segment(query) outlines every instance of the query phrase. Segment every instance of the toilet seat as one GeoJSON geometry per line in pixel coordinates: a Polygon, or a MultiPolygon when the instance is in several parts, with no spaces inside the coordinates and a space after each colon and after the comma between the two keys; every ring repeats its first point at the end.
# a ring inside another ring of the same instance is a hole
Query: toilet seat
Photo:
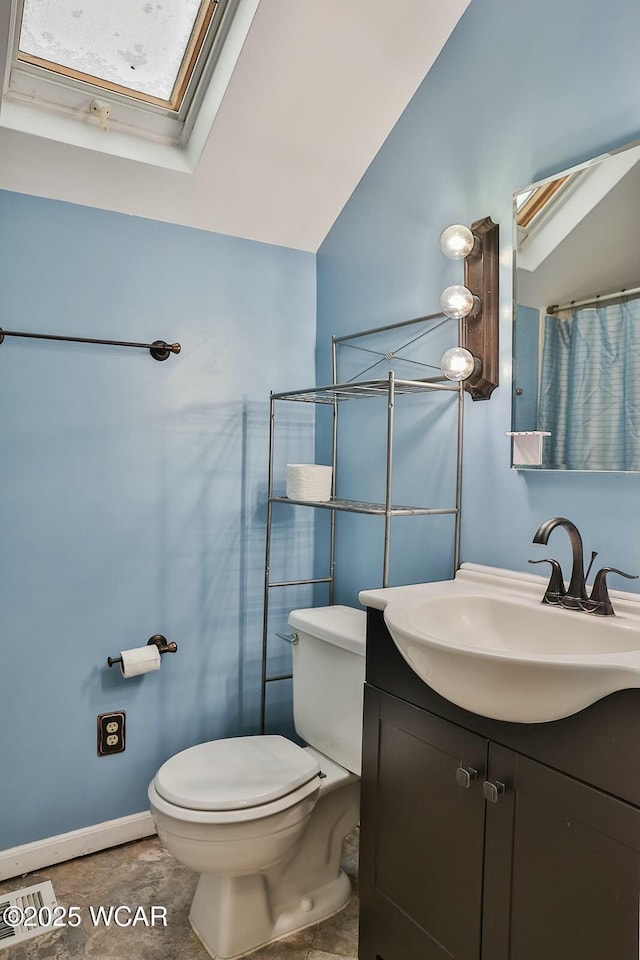
{"type": "Polygon", "coordinates": [[[153,781],[154,802],[177,818],[200,822],[230,822],[263,818],[290,808],[320,788],[320,770],[316,759],[305,750],[283,737],[266,735],[223,739],[196,745],[172,757],[162,765],[153,781]]]}

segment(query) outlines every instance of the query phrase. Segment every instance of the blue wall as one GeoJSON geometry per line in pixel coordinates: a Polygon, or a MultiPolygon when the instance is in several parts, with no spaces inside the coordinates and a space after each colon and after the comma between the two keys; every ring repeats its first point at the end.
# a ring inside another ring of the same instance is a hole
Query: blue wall
{"type": "MultiPolygon", "coordinates": [[[[0,849],[144,810],[148,783],[162,760],[183,747],[208,738],[257,731],[262,613],[269,390],[305,386],[312,381],[315,334],[315,261],[313,255],[63,203],[0,192],[0,282],[3,328],[148,342],[158,338],[182,342],[183,353],[159,364],[146,351],[8,339],[0,347],[0,488],[2,496],[0,531],[0,757],[0,849]],[[178,642],[179,653],[164,658],[160,672],[127,681],[106,666],[106,656],[143,644],[156,632],[178,642]],[[96,715],[121,708],[127,712],[127,749],[122,755],[96,758],[96,715]]],[[[313,426],[294,419],[286,424],[286,438],[307,460],[313,447],[313,426]]],[[[311,529],[303,529],[294,563],[311,556],[311,529]]],[[[272,717],[289,697],[289,689],[273,692],[272,717]]],[[[275,555],[281,538],[275,525],[275,555]]]]}
{"type": "Polygon", "coordinates": [[[538,423],[538,375],[540,360],[540,311],[534,308],[518,304],[513,320],[513,368],[512,372],[513,388],[512,392],[513,414],[513,429],[519,431],[535,431],[538,423]],[[516,394],[516,390],[520,390],[520,395],[516,394]]]}
{"type": "MultiPolygon", "coordinates": [[[[7,339],[0,349],[0,489],[3,493],[0,532],[0,849],[146,809],[146,785],[163,759],[185,746],[212,737],[257,730],[269,393],[311,383],[316,339],[315,261],[307,254],[66,204],[0,192],[0,282],[3,327],[120,339],[181,341],[184,353],[158,364],[142,351],[7,339]],[[159,631],[181,646],[156,674],[125,682],[105,659],[159,631]],[[98,712],[126,709],[129,739],[124,755],[96,758],[95,725],[98,712]]],[[[441,256],[437,240],[444,226],[489,215],[501,225],[501,385],[489,402],[466,405],[462,559],[528,570],[532,533],[542,520],[557,513],[573,517],[602,561],[640,572],[638,480],[636,476],[517,473],[509,467],[511,339],[511,194],[514,189],[639,136],[637,102],[640,79],[637,0],[619,0],[612,9],[590,0],[543,0],[526,6],[506,0],[475,0],[353,196],[317,256],[317,383],[330,381],[330,337],[436,311],[442,287],[460,280],[461,268],[441,256]]],[[[437,403],[410,402],[399,418],[398,500],[443,503],[452,493],[451,422],[437,403]]],[[[347,494],[377,499],[383,480],[384,404],[375,410],[355,403],[343,422],[347,438],[339,476],[347,494]]],[[[396,582],[450,575],[452,524],[446,519],[394,521],[392,577],[396,582]]],[[[358,589],[380,583],[382,530],[374,517],[339,517],[338,599],[353,603],[358,589]]],[[[276,576],[310,571],[313,519],[286,505],[277,512],[273,533],[276,576]]],[[[314,427],[297,411],[285,418],[277,484],[285,461],[311,459],[314,427]]],[[[275,606],[275,621],[309,597],[287,591],[275,606]]],[[[271,713],[276,723],[290,692],[273,683],[271,713]]],[[[562,533],[555,533],[552,553],[567,561],[562,533]]],[[[322,459],[327,426],[319,422],[322,459]]],[[[275,673],[284,655],[273,650],[275,673]]]]}
{"type": "MultiPolygon", "coordinates": [[[[540,522],[553,515],[569,515],[582,529],[586,550],[599,549],[601,561],[640,574],[640,493],[637,475],[522,473],[510,470],[511,374],[512,245],[511,212],[513,190],[639,137],[638,100],[640,61],[637,56],[640,14],[637,0],[620,0],[611,8],[593,0],[541,0],[534,4],[515,4],[509,0],[473,0],[448,43],[380,151],[318,253],[318,381],[328,381],[330,336],[436,312],[443,287],[462,280],[462,268],[441,255],[438,242],[441,229],[453,222],[469,223],[488,215],[501,226],[501,385],[488,402],[466,402],[462,539],[462,559],[525,570],[528,558],[541,555],[530,539],[540,522]]],[[[372,527],[358,539],[339,531],[338,598],[353,603],[358,589],[380,583],[380,530],[372,527]]],[[[410,531],[411,520],[397,520],[392,539],[406,557],[395,582],[437,575],[440,535],[410,531]]],[[[410,463],[414,499],[424,497],[434,455],[441,455],[443,434],[429,430],[419,434],[414,421],[401,441],[422,456],[423,470],[410,463]]],[[[356,482],[368,445],[371,420],[363,418],[356,453],[341,467],[343,487],[356,482]]],[[[559,531],[551,541],[551,554],[568,561],[567,538],[559,531]]],[[[612,581],[612,586],[629,589],[628,581],[612,581]]]]}

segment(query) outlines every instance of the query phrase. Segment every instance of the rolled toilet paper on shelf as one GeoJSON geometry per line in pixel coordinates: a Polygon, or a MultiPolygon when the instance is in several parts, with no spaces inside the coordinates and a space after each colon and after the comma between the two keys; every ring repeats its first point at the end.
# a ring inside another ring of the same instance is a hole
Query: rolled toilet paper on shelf
{"type": "Polygon", "coordinates": [[[161,661],[161,656],[158,648],[155,644],[151,644],[141,647],[121,651],[120,654],[122,661],[120,665],[122,675],[127,678],[155,671],[160,669],[161,661]]]}
{"type": "Polygon", "coordinates": [[[286,497],[295,500],[302,500],[318,502],[327,501],[331,498],[332,472],[332,466],[312,464],[287,464],[286,497]]]}

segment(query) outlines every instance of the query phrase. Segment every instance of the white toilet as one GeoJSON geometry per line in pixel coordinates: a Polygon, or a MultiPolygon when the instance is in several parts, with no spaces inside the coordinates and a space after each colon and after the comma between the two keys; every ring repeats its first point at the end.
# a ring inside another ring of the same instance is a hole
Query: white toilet
{"type": "Polygon", "coordinates": [[[299,640],[293,647],[293,695],[295,731],[310,745],[303,748],[280,736],[251,736],[212,741],[186,749],[163,764],[149,787],[150,808],[162,843],[178,861],[201,874],[189,915],[193,928],[211,956],[225,960],[240,957],[286,934],[323,920],[340,910],[351,897],[350,882],[340,867],[343,841],[358,822],[363,687],[365,670],[365,612],[336,605],[293,611],[288,619],[299,640]]]}

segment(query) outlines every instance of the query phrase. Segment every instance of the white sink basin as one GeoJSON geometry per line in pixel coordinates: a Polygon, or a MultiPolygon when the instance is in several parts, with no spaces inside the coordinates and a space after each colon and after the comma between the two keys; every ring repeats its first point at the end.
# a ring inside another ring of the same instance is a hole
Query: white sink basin
{"type": "Polygon", "coordinates": [[[544,578],[472,564],[463,564],[455,580],[360,593],[360,601],[383,609],[388,629],[399,651],[417,675],[438,693],[465,709],[494,719],[530,723],[551,721],[573,714],[599,699],[618,690],[640,686],[640,595],[611,591],[616,617],[597,617],[540,603],[547,582],[544,578]]]}

